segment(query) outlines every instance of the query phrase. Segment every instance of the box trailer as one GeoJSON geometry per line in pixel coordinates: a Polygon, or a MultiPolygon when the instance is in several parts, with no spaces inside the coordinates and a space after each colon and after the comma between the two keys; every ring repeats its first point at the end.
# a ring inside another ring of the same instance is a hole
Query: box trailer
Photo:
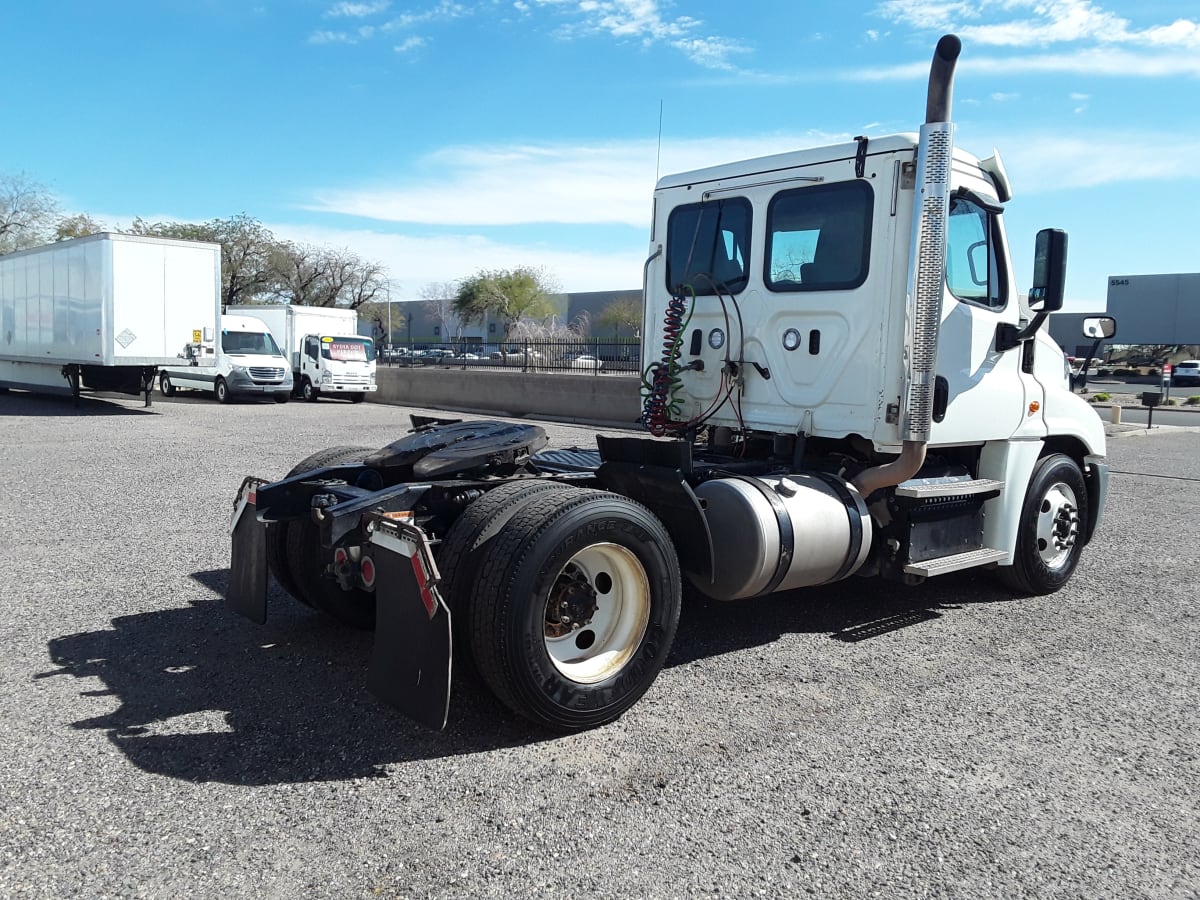
{"type": "Polygon", "coordinates": [[[357,311],[348,308],[274,304],[229,306],[225,312],[253,316],[265,322],[291,365],[294,395],[316,402],[322,395],[339,396],[354,402],[362,402],[366,394],[376,390],[376,358],[374,340],[358,334],[357,311]]]}
{"type": "Polygon", "coordinates": [[[39,392],[79,395],[81,389],[143,394],[148,404],[157,367],[177,361],[189,346],[213,340],[220,312],[220,248],[217,244],[103,233],[0,256],[0,390],[15,388],[39,392]]]}

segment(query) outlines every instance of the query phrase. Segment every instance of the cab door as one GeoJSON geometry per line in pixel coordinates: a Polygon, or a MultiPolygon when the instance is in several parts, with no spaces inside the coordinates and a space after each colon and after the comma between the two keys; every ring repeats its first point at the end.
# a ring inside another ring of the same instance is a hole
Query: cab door
{"type": "Polygon", "coordinates": [[[952,195],[947,226],[946,277],[936,371],[937,380],[931,441],[938,444],[971,443],[1007,439],[1041,421],[1026,422],[1031,408],[1035,411],[1041,407],[1042,389],[1023,363],[1022,348],[998,350],[995,342],[1000,325],[1018,325],[1020,308],[1007,255],[998,203],[983,193],[962,186],[952,195]]]}

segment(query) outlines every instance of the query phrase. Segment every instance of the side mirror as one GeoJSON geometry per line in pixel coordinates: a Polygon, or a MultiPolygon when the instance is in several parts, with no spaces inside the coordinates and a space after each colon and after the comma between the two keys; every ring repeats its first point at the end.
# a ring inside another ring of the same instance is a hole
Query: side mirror
{"type": "Polygon", "coordinates": [[[1116,335],[1116,322],[1114,318],[1105,316],[1106,317],[1089,317],[1084,319],[1082,327],[1082,333],[1084,337],[1099,340],[1106,340],[1116,335]]]}
{"type": "Polygon", "coordinates": [[[1033,278],[1028,300],[1030,308],[1037,312],[1053,312],[1061,310],[1064,300],[1067,246],[1067,233],[1060,229],[1043,229],[1036,235],[1033,278]]]}

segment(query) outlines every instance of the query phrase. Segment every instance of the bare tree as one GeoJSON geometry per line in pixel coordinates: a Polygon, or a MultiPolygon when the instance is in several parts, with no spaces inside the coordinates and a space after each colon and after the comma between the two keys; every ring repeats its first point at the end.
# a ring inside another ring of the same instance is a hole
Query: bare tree
{"type": "Polygon", "coordinates": [[[425,310],[440,327],[440,333],[445,340],[450,340],[458,329],[459,319],[454,305],[458,290],[458,285],[452,282],[432,282],[425,285],[419,292],[425,310]]]}
{"type": "Polygon", "coordinates": [[[59,215],[58,205],[47,189],[23,173],[15,175],[0,175],[0,254],[45,243],[51,238],[55,221],[59,215]]]}

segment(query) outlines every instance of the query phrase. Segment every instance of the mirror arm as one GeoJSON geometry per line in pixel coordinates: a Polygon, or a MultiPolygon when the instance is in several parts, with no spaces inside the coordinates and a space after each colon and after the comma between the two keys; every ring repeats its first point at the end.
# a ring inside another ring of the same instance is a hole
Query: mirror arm
{"type": "Polygon", "coordinates": [[[1007,323],[997,325],[995,337],[996,351],[1004,352],[1015,348],[1032,337],[1045,321],[1049,314],[1042,311],[1036,313],[1033,318],[1023,328],[1007,323]]]}

